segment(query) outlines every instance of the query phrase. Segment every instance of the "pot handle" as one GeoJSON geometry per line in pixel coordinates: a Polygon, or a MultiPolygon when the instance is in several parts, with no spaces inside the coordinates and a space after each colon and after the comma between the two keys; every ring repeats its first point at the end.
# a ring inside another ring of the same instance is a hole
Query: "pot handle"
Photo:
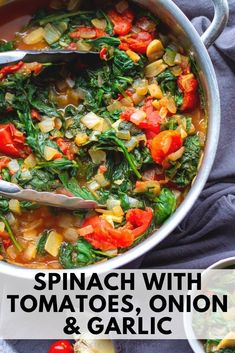
{"type": "Polygon", "coordinates": [[[205,46],[208,48],[212,45],[222,32],[226,26],[228,21],[229,15],[229,10],[228,1],[226,0],[212,0],[214,4],[214,8],[215,10],[214,14],[214,18],[210,26],[209,27],[201,37],[202,40],[205,46]]]}

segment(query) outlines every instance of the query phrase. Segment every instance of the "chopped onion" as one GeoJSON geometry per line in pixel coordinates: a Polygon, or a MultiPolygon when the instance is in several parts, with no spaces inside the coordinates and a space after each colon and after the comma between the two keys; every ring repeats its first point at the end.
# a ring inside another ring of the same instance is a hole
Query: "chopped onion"
{"type": "Polygon", "coordinates": [[[165,64],[164,64],[162,59],[155,61],[152,63],[146,66],[145,71],[145,76],[148,78],[152,78],[159,75],[162,72],[166,70],[168,66],[165,64]]]}
{"type": "Polygon", "coordinates": [[[108,106],[107,105],[107,109],[109,112],[113,112],[117,110],[121,110],[123,107],[123,105],[119,102],[121,101],[115,101],[115,102],[108,106]]]}
{"type": "Polygon", "coordinates": [[[31,45],[36,44],[40,42],[44,39],[45,33],[44,29],[41,27],[39,27],[28,34],[23,38],[23,42],[27,45],[31,45]]]}
{"type": "Polygon", "coordinates": [[[7,166],[10,171],[11,172],[15,174],[20,168],[18,161],[15,159],[11,160],[7,165],[7,166]]]}
{"type": "Polygon", "coordinates": [[[132,114],[130,118],[130,121],[135,124],[138,125],[143,121],[145,120],[147,116],[145,112],[141,110],[138,110],[132,114]]]}
{"type": "Polygon", "coordinates": [[[109,210],[113,210],[114,207],[121,206],[121,202],[120,200],[116,200],[116,199],[111,198],[107,200],[107,207],[109,210]]]}
{"type": "Polygon", "coordinates": [[[61,129],[63,124],[62,123],[61,119],[57,118],[55,118],[54,124],[55,122],[55,127],[58,131],[59,130],[61,129]]]}
{"type": "Polygon", "coordinates": [[[168,155],[167,159],[171,161],[175,161],[179,159],[183,156],[185,149],[185,147],[181,147],[180,149],[173,153],[169,155],[168,155]]]}
{"type": "Polygon", "coordinates": [[[124,216],[124,214],[123,210],[121,206],[116,206],[113,208],[113,212],[115,216],[119,217],[124,216]]]}
{"type": "Polygon", "coordinates": [[[80,40],[76,43],[77,47],[77,50],[86,52],[90,51],[92,47],[91,46],[90,44],[85,42],[86,41],[80,40]]]}
{"type": "Polygon", "coordinates": [[[142,207],[142,205],[140,201],[139,200],[128,196],[127,199],[128,197],[128,201],[131,208],[138,208],[142,207]]]}
{"type": "Polygon", "coordinates": [[[141,58],[138,54],[131,50],[127,50],[126,53],[132,61],[136,63],[140,61],[141,58]]]}
{"type": "Polygon", "coordinates": [[[106,187],[110,185],[110,182],[105,178],[104,174],[98,173],[95,177],[95,179],[99,184],[102,187],[106,187]]]}
{"type": "Polygon", "coordinates": [[[6,216],[7,219],[10,225],[12,225],[16,224],[17,221],[14,215],[12,214],[14,213],[9,212],[6,216]]]}
{"type": "Polygon", "coordinates": [[[27,246],[24,251],[23,254],[24,259],[28,260],[26,261],[31,261],[31,260],[35,259],[37,252],[37,244],[35,242],[31,243],[33,242],[29,243],[28,242],[27,246]]]}
{"type": "Polygon", "coordinates": [[[13,260],[17,257],[18,253],[18,252],[15,247],[16,246],[12,245],[8,247],[6,251],[8,257],[13,260]]]}
{"type": "Polygon", "coordinates": [[[98,137],[100,136],[101,132],[97,131],[92,131],[92,132],[89,137],[89,141],[98,141],[98,137]]]}
{"type": "Polygon", "coordinates": [[[59,252],[60,247],[63,241],[63,239],[62,235],[56,232],[56,231],[52,231],[50,232],[45,245],[45,249],[48,253],[54,257],[57,257],[59,252]]]}
{"type": "Polygon", "coordinates": [[[151,62],[158,59],[162,57],[164,53],[164,49],[163,45],[161,41],[157,39],[154,39],[148,46],[146,54],[148,58],[151,62]]]}
{"type": "Polygon", "coordinates": [[[125,140],[129,141],[131,138],[131,136],[130,131],[124,130],[120,130],[122,131],[118,131],[117,134],[116,134],[119,139],[125,140]]]}
{"type": "MultiPolygon", "coordinates": [[[[112,256],[116,256],[118,253],[118,249],[111,249],[113,250],[109,250],[105,252],[107,255],[112,256]]],[[[104,353],[104,351],[102,348],[102,352],[104,353]]],[[[108,352],[110,353],[110,351],[108,352]]]]}
{"type": "MultiPolygon", "coordinates": [[[[31,172],[28,170],[23,170],[21,173],[21,180],[26,181],[27,181],[31,180],[32,176],[31,172]]],[[[14,180],[11,181],[17,183],[17,180],[12,181],[14,180]]]]}
{"type": "Polygon", "coordinates": [[[148,81],[147,79],[143,79],[139,78],[135,80],[133,84],[133,87],[135,90],[139,88],[146,88],[148,85],[148,81]]]}
{"type": "Polygon", "coordinates": [[[129,97],[125,97],[127,98],[123,98],[120,102],[124,107],[133,107],[133,103],[131,98],[129,97]]]}
{"type": "Polygon", "coordinates": [[[11,199],[9,202],[9,207],[10,211],[17,214],[21,214],[21,209],[19,200],[11,199]]]}
{"type": "Polygon", "coordinates": [[[44,157],[46,161],[49,161],[56,157],[56,154],[57,156],[59,152],[57,152],[59,151],[51,147],[47,146],[45,146],[44,151],[44,157]]]}
{"type": "Polygon", "coordinates": [[[51,24],[49,23],[45,26],[44,31],[44,38],[49,45],[50,45],[58,41],[60,38],[62,34],[59,29],[58,29],[54,26],[51,24]]]}
{"type": "Polygon", "coordinates": [[[106,161],[106,152],[105,152],[101,150],[96,151],[91,149],[88,152],[91,158],[93,163],[95,164],[99,164],[106,161]]]}
{"type": "Polygon", "coordinates": [[[30,169],[35,167],[37,163],[35,156],[32,154],[30,154],[24,161],[24,166],[25,164],[26,168],[29,168],[30,169]]]}
{"type": "Polygon", "coordinates": [[[87,134],[85,133],[80,132],[80,133],[77,134],[75,138],[75,142],[77,146],[79,146],[83,145],[88,142],[89,138],[87,134]]]}
{"type": "Polygon", "coordinates": [[[132,137],[130,141],[126,142],[125,145],[128,150],[128,152],[130,152],[135,149],[138,145],[138,142],[136,138],[134,137],[132,137]]]}
{"type": "Polygon", "coordinates": [[[116,122],[112,124],[112,128],[116,130],[117,132],[119,127],[119,126],[121,122],[121,120],[117,120],[116,122]]]}
{"type": "Polygon", "coordinates": [[[100,189],[100,184],[96,181],[95,180],[87,184],[89,190],[94,193],[96,190],[100,189]]]}
{"type": "Polygon", "coordinates": [[[113,225],[113,222],[117,223],[121,223],[123,222],[123,218],[122,216],[118,216],[120,217],[113,215],[115,214],[111,215],[106,215],[104,214],[100,217],[103,219],[104,219],[112,225],[113,225]]]}
{"type": "Polygon", "coordinates": [[[133,103],[136,105],[140,104],[144,99],[146,97],[143,95],[139,95],[138,93],[134,93],[132,96],[133,103]]]}
{"type": "Polygon", "coordinates": [[[87,226],[79,229],[78,228],[78,232],[80,236],[85,236],[93,233],[94,231],[93,227],[90,225],[87,226]]]}
{"type": "Polygon", "coordinates": [[[151,96],[157,99],[159,99],[163,98],[163,94],[161,89],[159,85],[156,83],[154,83],[148,86],[148,88],[149,92],[151,96]]]}
{"type": "Polygon", "coordinates": [[[97,29],[105,30],[107,25],[107,23],[105,19],[100,19],[96,18],[91,21],[94,27],[99,28],[97,29]]]}
{"type": "Polygon", "coordinates": [[[46,133],[50,132],[51,131],[55,128],[55,119],[53,118],[47,118],[43,119],[39,124],[38,122],[38,126],[41,131],[41,132],[46,133]]]}
{"type": "Polygon", "coordinates": [[[177,53],[175,57],[174,63],[177,64],[181,64],[182,60],[181,55],[180,53],[177,53]]]}
{"type": "Polygon", "coordinates": [[[4,222],[0,222],[0,232],[4,232],[5,228],[5,226],[4,222]]]}
{"type": "Polygon", "coordinates": [[[143,142],[144,142],[145,146],[147,143],[147,138],[145,134],[139,134],[141,135],[136,135],[135,138],[137,139],[138,143],[143,142]]]}
{"type": "Polygon", "coordinates": [[[96,125],[98,125],[103,119],[99,117],[99,116],[92,112],[90,112],[84,116],[81,120],[82,123],[89,129],[94,129],[96,125]]]}

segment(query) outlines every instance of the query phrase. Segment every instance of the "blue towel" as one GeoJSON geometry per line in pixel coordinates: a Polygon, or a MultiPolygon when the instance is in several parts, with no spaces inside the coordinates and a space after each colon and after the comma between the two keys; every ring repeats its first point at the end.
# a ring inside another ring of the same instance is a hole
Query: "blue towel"
{"type": "MultiPolygon", "coordinates": [[[[216,71],[221,95],[222,111],[222,120],[220,141],[215,163],[207,185],[188,216],[184,220],[172,235],[171,235],[155,249],[129,267],[137,266],[147,268],[205,268],[220,259],[235,255],[235,244],[233,231],[235,227],[235,121],[235,21],[235,0],[230,0],[230,19],[227,28],[209,51],[216,71]]],[[[187,341],[118,341],[116,345],[118,353],[192,353],[187,341]]],[[[191,20],[200,34],[204,32],[213,17],[213,7],[210,0],[199,0],[195,1],[183,0],[174,0],[177,4],[191,20]]],[[[0,353],[47,353],[50,341],[14,341],[0,341],[0,353]]]]}

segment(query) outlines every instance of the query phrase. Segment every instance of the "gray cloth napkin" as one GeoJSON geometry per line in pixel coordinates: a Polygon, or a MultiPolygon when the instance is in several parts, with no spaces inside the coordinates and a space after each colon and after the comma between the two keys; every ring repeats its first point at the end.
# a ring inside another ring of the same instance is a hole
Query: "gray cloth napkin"
{"type": "MultiPolygon", "coordinates": [[[[215,163],[207,185],[200,197],[189,214],[175,231],[163,242],[145,256],[129,266],[129,268],[137,267],[150,268],[205,268],[220,259],[235,255],[235,239],[234,235],[235,223],[235,117],[235,40],[235,0],[229,0],[230,10],[230,19],[227,28],[209,51],[217,74],[221,96],[222,110],[222,120],[220,141],[215,163]]],[[[118,353],[192,353],[187,341],[117,341],[116,345],[118,353]]],[[[213,18],[213,8],[210,0],[199,0],[195,1],[183,0],[174,0],[177,4],[192,21],[199,33],[203,33],[213,18]]],[[[0,353],[47,353],[50,341],[14,341],[0,341],[0,353]]]]}

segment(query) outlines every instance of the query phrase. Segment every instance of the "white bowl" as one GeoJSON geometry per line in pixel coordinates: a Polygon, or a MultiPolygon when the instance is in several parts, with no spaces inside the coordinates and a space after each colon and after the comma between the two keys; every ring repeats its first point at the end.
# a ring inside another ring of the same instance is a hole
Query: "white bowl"
{"type": "MultiPolygon", "coordinates": [[[[204,349],[202,341],[198,340],[194,335],[193,328],[192,330],[191,316],[187,315],[184,315],[184,326],[187,338],[190,345],[192,349],[195,353],[205,353],[205,349],[204,349]],[[190,338],[194,336],[195,337],[194,339],[190,338]]],[[[204,272],[209,270],[210,269],[224,269],[229,267],[233,265],[235,265],[235,257],[230,257],[219,261],[215,263],[209,267],[204,272]]]]}

